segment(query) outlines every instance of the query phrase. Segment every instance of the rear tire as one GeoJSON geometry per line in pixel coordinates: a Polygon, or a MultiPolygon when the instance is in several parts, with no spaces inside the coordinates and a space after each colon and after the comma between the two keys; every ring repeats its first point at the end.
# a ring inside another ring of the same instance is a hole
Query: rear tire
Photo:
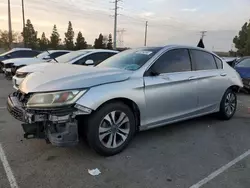
{"type": "Polygon", "coordinates": [[[136,131],[136,126],[134,114],[128,106],[121,102],[115,102],[106,104],[99,109],[90,116],[87,121],[87,140],[91,148],[101,155],[107,156],[111,156],[119,153],[126,148],[129,143],[132,139],[136,131]]]}
{"type": "Polygon", "coordinates": [[[218,114],[220,119],[224,120],[228,120],[232,118],[236,111],[237,107],[237,96],[235,92],[232,89],[228,89],[223,96],[223,97],[220,104],[220,110],[218,114]]]}

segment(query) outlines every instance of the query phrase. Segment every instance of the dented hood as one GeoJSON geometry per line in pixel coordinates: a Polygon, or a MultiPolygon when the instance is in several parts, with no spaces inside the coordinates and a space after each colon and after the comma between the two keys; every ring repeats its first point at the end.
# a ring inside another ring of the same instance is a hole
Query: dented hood
{"type": "Polygon", "coordinates": [[[61,64],[60,66],[56,66],[56,68],[33,73],[29,74],[23,81],[19,87],[20,90],[25,93],[44,92],[66,90],[92,87],[98,85],[114,82],[122,81],[128,79],[132,73],[131,71],[122,70],[122,69],[105,68],[91,67],[75,65],[65,64],[61,64]]]}

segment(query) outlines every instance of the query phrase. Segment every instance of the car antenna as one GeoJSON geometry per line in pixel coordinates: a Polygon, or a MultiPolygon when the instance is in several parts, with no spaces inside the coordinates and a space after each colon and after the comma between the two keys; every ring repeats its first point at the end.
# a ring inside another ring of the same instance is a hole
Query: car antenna
{"type": "MultiPolygon", "coordinates": [[[[58,64],[58,60],[57,62],[56,58],[53,57],[53,58],[58,64]]],[[[51,52],[50,54],[48,50],[45,51],[47,51],[50,56],[51,54],[51,52]]]]}

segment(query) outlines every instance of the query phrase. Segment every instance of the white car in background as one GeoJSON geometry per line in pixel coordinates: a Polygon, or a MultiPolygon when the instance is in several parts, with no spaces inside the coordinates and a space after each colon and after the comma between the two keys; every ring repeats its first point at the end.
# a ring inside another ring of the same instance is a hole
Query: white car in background
{"type": "Polygon", "coordinates": [[[54,60],[53,60],[48,63],[42,63],[26,66],[21,68],[17,70],[16,74],[12,77],[13,87],[17,90],[20,84],[27,75],[34,72],[42,72],[47,69],[55,69],[56,71],[57,66],[61,66],[59,65],[63,63],[78,65],[93,66],[97,65],[108,58],[120,52],[118,51],[113,50],[97,49],[85,49],[87,50],[82,50],[74,51],[56,58],[55,62],[54,60]]]}
{"type": "Polygon", "coordinates": [[[18,58],[6,60],[2,61],[4,68],[5,75],[8,77],[10,76],[10,77],[14,75],[17,69],[21,68],[21,67],[33,64],[41,63],[46,62],[52,61],[51,60],[66,54],[72,51],[68,50],[47,50],[49,51],[45,51],[39,54],[35,57],[29,58],[18,58]]]}

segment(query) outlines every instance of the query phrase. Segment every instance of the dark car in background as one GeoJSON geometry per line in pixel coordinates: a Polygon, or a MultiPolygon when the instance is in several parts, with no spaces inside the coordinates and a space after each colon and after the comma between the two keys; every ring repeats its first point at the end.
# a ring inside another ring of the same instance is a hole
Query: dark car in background
{"type": "Polygon", "coordinates": [[[234,66],[235,70],[239,73],[242,79],[245,90],[246,88],[249,92],[250,90],[250,56],[246,57],[244,57],[240,59],[237,61],[236,62],[234,66]]]}
{"type": "Polygon", "coordinates": [[[30,49],[31,48],[13,48],[13,49],[4,53],[0,54],[0,73],[4,71],[2,71],[3,65],[2,61],[9,59],[18,58],[25,58],[34,57],[38,55],[38,54],[42,52],[39,51],[30,49]]]}
{"type": "Polygon", "coordinates": [[[237,57],[222,57],[226,62],[226,63],[232,67],[234,67],[235,63],[240,59],[237,57]]]}

